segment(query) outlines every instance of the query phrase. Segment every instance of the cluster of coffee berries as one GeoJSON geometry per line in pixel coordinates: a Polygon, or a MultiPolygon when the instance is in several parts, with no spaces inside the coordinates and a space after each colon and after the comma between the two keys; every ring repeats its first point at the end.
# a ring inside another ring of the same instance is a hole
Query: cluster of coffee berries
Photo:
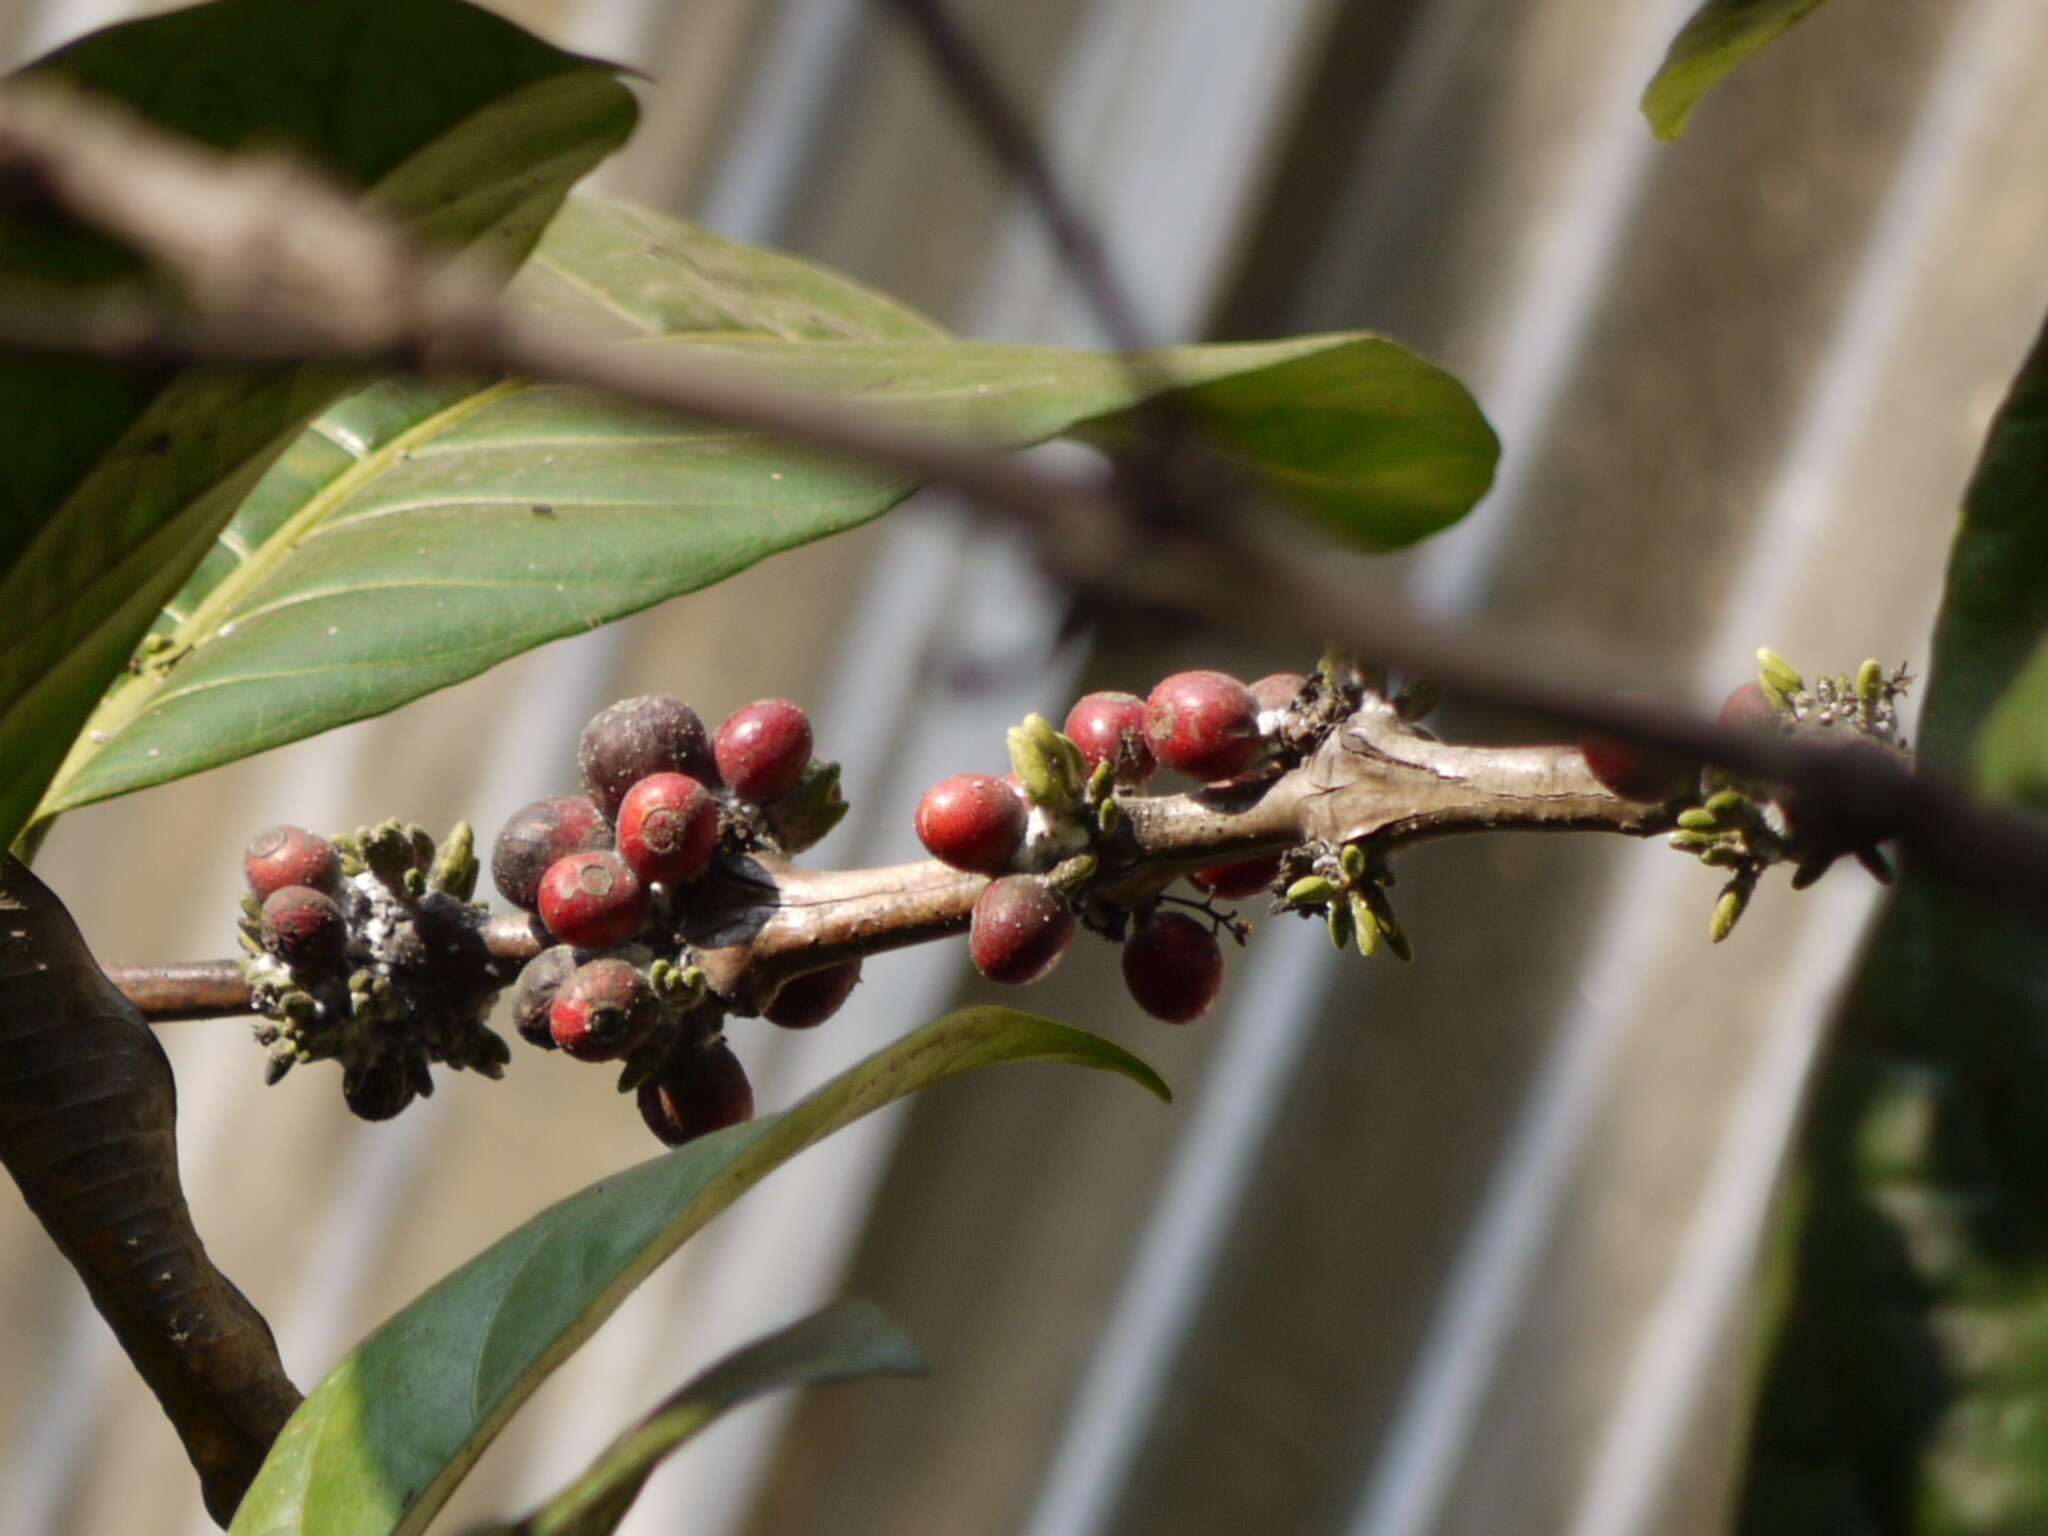
{"type": "MultiPolygon", "coordinates": [[[[799,707],[779,699],[757,701],[732,714],[712,736],[691,707],[669,696],[621,700],[595,716],[582,733],[578,758],[584,793],[539,800],[511,818],[492,848],[492,876],[506,900],[535,914],[553,943],[521,971],[513,999],[513,1020],[522,1039],[581,1061],[624,1061],[621,1090],[635,1091],[650,1130],[671,1145],[751,1117],[751,1086],[721,1032],[730,1003],[710,991],[703,970],[692,962],[687,936],[701,896],[750,857],[791,855],[824,836],[845,812],[836,765],[814,761],[811,723],[799,707]]],[[[790,979],[762,1012],[771,1021],[798,1029],[821,1023],[840,1007],[860,977],[858,961],[790,979]]]]}
{"type": "MultiPolygon", "coordinates": [[[[1643,801],[1690,801],[1678,814],[1670,845],[1727,874],[1708,924],[1712,941],[1725,940],[1747,908],[1765,870],[1789,863],[1795,890],[1814,884],[1841,856],[1853,856],[1881,881],[1891,880],[1891,868],[1879,846],[1882,830],[1845,823],[1840,806],[1786,793],[1717,767],[1705,767],[1610,738],[1588,735],[1580,744],[1588,767],[1603,784],[1625,798],[1643,801]]],[[[1766,647],[1757,653],[1758,676],[1732,690],[1719,709],[1718,723],[1733,730],[1780,732],[1809,745],[1876,754],[1901,762],[1908,756],[1897,705],[1912,681],[1904,665],[1887,672],[1877,660],[1865,659],[1853,675],[1823,676],[1809,685],[1798,670],[1774,651],[1766,647]]]]}
{"type": "Polygon", "coordinates": [[[1008,733],[1011,775],[957,774],[929,788],[916,808],[916,833],[931,855],[958,869],[994,876],[975,901],[970,924],[970,958],[985,978],[1007,984],[1033,983],[1053,970],[1082,926],[1123,945],[1123,972],[1129,991],[1144,1011],[1167,1022],[1188,1023],[1210,1010],[1222,986],[1221,932],[1242,942],[1247,926],[1213,906],[1274,890],[1282,881],[1280,852],[1191,873],[1200,900],[1171,895],[1165,878],[1144,875],[1126,829],[1130,810],[1163,767],[1227,796],[1255,796],[1266,782],[1302,758],[1360,700],[1363,685],[1355,672],[1332,664],[1313,677],[1281,672],[1248,685],[1219,670],[1187,671],[1163,679],[1146,699],[1124,692],[1091,692],[1073,705],[1060,731],[1035,713],[1008,733]]]}
{"type": "Polygon", "coordinates": [[[267,1080],[277,1082],[296,1064],[325,1059],[341,1061],[345,1100],[363,1118],[384,1120],[433,1090],[430,1066],[435,1061],[500,1077],[509,1054],[505,1042],[483,1023],[504,979],[483,945],[483,911],[470,901],[478,874],[470,829],[460,823],[438,847],[425,830],[393,821],[330,840],[292,825],[272,828],[251,841],[243,863],[248,886],[240,928],[244,969],[260,1015],[255,1034],[268,1051],[267,1080]]]}

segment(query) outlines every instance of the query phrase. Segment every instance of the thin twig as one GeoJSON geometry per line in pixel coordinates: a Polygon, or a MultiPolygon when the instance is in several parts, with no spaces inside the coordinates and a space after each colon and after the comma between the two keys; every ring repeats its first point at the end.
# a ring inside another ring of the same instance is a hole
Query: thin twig
{"type": "Polygon", "coordinates": [[[955,23],[941,0],[880,0],[895,10],[919,38],[957,105],[1001,165],[1017,180],[1033,203],[1066,267],[1114,346],[1139,360],[1152,343],[1096,229],[1067,195],[1049,157],[984,60],[955,23]]]}
{"type": "Polygon", "coordinates": [[[1830,752],[1781,735],[1732,732],[1687,712],[1617,697],[1635,679],[1608,676],[1602,664],[1472,628],[1453,635],[1379,598],[1368,608],[1323,569],[1284,563],[1252,518],[1213,507],[1162,527],[1111,494],[1108,484],[914,430],[840,402],[751,379],[728,357],[710,365],[677,349],[597,343],[499,301],[479,275],[418,250],[393,224],[295,165],[215,153],[172,138],[123,110],[41,81],[0,88],[0,169],[30,178],[71,211],[134,242],[185,289],[193,308],[173,315],[128,305],[59,319],[47,310],[0,304],[0,343],[136,366],[183,362],[257,364],[336,361],[431,374],[515,373],[588,387],[643,406],[768,434],[921,481],[945,482],[1026,527],[1054,571],[1087,598],[1178,614],[1207,624],[1333,640],[1360,654],[1402,665],[1463,696],[1714,761],[1835,807],[1849,821],[1904,840],[1923,864],[1985,891],[2048,907],[2048,832],[2035,821],[1986,808],[1955,787],[1913,775],[1878,754],[1830,752]]]}

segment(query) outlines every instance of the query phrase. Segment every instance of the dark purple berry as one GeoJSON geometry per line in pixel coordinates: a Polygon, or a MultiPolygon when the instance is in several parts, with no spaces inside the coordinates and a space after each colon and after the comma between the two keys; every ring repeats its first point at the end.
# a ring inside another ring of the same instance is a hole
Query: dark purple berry
{"type": "Polygon", "coordinates": [[[491,866],[494,883],[507,901],[528,911],[537,911],[539,883],[550,865],[572,853],[602,850],[611,846],[611,829],[593,801],[583,796],[560,796],[534,802],[514,814],[499,833],[493,848],[491,866]]]}
{"type": "Polygon", "coordinates": [[[658,1074],[639,1088],[638,1101],[643,1118],[654,1135],[669,1146],[678,1146],[697,1137],[752,1119],[754,1110],[752,1088],[741,1065],[721,1039],[706,1046],[686,1048],[666,1063],[658,1074]]]}
{"type": "Polygon", "coordinates": [[[1023,838],[1028,817],[1024,800],[1004,780],[985,775],[967,774],[947,778],[926,791],[916,810],[916,831],[923,845],[937,858],[957,869],[994,874],[1008,868],[1023,838]]]}
{"type": "Polygon", "coordinates": [[[1263,744],[1257,725],[1258,703],[1242,682],[1222,672],[1201,670],[1172,675],[1156,686],[1147,702],[1145,720],[1147,738],[1160,763],[1208,783],[1232,778],[1246,771],[1258,758],[1263,744]]]}
{"type": "Polygon", "coordinates": [[[854,961],[806,973],[783,984],[762,1015],[771,1022],[787,1028],[809,1028],[825,1022],[839,1010],[861,978],[861,961],[854,961]]]}
{"type": "Polygon", "coordinates": [[[719,820],[717,800],[696,779],[681,773],[659,773],[639,781],[626,795],[618,813],[618,853],[643,881],[676,885],[694,878],[708,865],[717,846],[719,820]]]}
{"type": "Polygon", "coordinates": [[[579,952],[569,945],[557,945],[542,952],[524,966],[514,986],[510,1007],[515,1030],[530,1044],[549,1051],[557,1048],[551,1032],[549,1014],[556,994],[581,963],[579,952]]]}
{"type": "Polygon", "coordinates": [[[1156,911],[1126,940],[1121,964],[1128,989],[1141,1008],[1154,1017],[1170,1023],[1186,1024],[1204,1015],[1214,1003],[1222,986],[1223,960],[1219,943],[1208,926],[1180,912],[1156,911]]]}
{"type": "Polygon", "coordinates": [[[303,885],[287,885],[272,892],[263,902],[261,920],[261,942],[267,951],[290,966],[314,968],[336,965],[345,955],[349,940],[346,921],[338,904],[324,893],[303,885]]]}
{"type": "Polygon", "coordinates": [[[626,794],[638,781],[657,773],[683,773],[706,783],[716,783],[716,771],[705,729],[696,713],[687,705],[669,696],[647,696],[616,702],[595,716],[584,729],[579,746],[579,766],[587,793],[607,818],[615,818],[626,794]]]}
{"type": "Polygon", "coordinates": [[[1116,783],[1127,788],[1141,787],[1156,770],[1156,759],[1145,735],[1145,702],[1133,694],[1111,691],[1089,693],[1076,702],[1065,720],[1064,733],[1076,744],[1091,774],[1104,760],[1112,763],[1116,783]]]}
{"type": "Polygon", "coordinates": [[[615,852],[586,852],[565,856],[549,868],[540,885],[538,907],[544,925],[562,942],[585,949],[604,950],[629,940],[643,925],[649,910],[648,891],[632,870],[615,852]]]}
{"type": "Polygon", "coordinates": [[[244,862],[245,876],[258,902],[266,900],[273,892],[288,886],[304,886],[333,895],[338,890],[340,875],[339,854],[327,839],[297,826],[281,825],[262,832],[247,846],[244,862]]]}
{"type": "Polygon", "coordinates": [[[741,800],[764,805],[784,797],[797,786],[811,760],[813,741],[812,725],[802,708],[783,699],[763,699],[740,708],[719,727],[714,743],[715,762],[726,786],[741,800]]]}
{"type": "Polygon", "coordinates": [[[629,962],[615,958],[597,958],[577,968],[558,988],[549,1009],[549,1030],[556,1046],[578,1061],[608,1061],[627,1055],[644,1043],[660,1020],[659,1004],[648,980],[629,962]]]}
{"type": "Polygon", "coordinates": [[[1028,875],[1013,875],[997,879],[981,892],[973,907],[970,926],[970,953],[975,966],[988,980],[1021,986],[1038,980],[1051,971],[1065,953],[1074,932],[1074,918],[1061,899],[1043,879],[1028,875]]]}

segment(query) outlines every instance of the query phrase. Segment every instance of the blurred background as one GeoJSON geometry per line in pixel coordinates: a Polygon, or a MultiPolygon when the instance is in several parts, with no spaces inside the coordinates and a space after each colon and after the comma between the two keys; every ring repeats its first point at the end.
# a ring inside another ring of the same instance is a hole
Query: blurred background
{"type": "MultiPolygon", "coordinates": [[[[1815,1041],[1874,898],[1854,868],[1798,899],[1774,880],[1726,947],[1704,941],[1716,879],[1689,861],[1620,840],[1501,838],[1421,849],[1400,864],[1414,965],[1336,959],[1316,926],[1265,920],[1211,1018],[1177,1031],[1127,1005],[1109,948],[1085,941],[1026,1005],[1107,1032],[1157,1063],[1179,1093],[1170,1110],[1097,1075],[1037,1067],[981,1075],[875,1117],[779,1173],[670,1262],[512,1424],[443,1524],[531,1505],[645,1407],[713,1357],[838,1295],[875,1299],[921,1342],[934,1376],[765,1402],[730,1418],[657,1477],[626,1529],[639,1533],[1342,1533],[1346,1536],[1701,1533],[1723,1525],[1755,1238],[1815,1041]]],[[[1682,142],[1657,146],[1634,106],[1691,0],[952,0],[1103,230],[1152,334],[1164,342],[1376,327],[1449,366],[1474,388],[1507,444],[1499,487],[1462,528],[1407,557],[1355,563],[1356,588],[1630,660],[1680,700],[1711,706],[1769,642],[1810,672],[1925,656],[1951,516],[1979,436],[2043,309],[2048,12],[2037,0],[1849,0],[1824,8],[1709,99],[1682,142]]],[[[805,702],[857,812],[813,857],[841,865],[911,858],[916,796],[946,772],[1002,769],[1002,726],[1099,685],[1137,690],[1184,666],[1302,670],[1315,658],[1110,620],[1077,640],[1019,548],[932,496],[884,520],[368,724],[63,821],[40,863],[105,960],[226,954],[243,842],[278,819],[335,831],[388,816],[494,829],[520,803],[571,787],[576,731],[611,698],[667,690],[715,721],[761,694],[805,702]]],[[[905,35],[863,0],[510,0],[497,8],[561,44],[646,70],[644,123],[605,187],[840,266],[978,337],[1099,345],[1028,211],[980,152],[905,35]]],[[[266,1091],[244,1027],[172,1024],[187,1191],[216,1258],[269,1316],[302,1386],[403,1300],[546,1203],[655,1150],[609,1073],[524,1051],[500,1086],[461,1076],[387,1126],[352,1121],[326,1068],[266,1091]]],[[[0,1531],[184,1536],[209,1529],[175,1436],[13,1196],[0,1202],[0,1531]]],[[[874,960],[848,1009],[812,1036],[739,1021],[733,1040],[770,1109],[937,1011],[990,995],[954,944],[874,960]]],[[[0,0],[0,42],[18,61],[131,12],[119,0],[0,0]]],[[[1444,731],[1505,739],[1527,725],[1452,707],[1444,731]]]]}

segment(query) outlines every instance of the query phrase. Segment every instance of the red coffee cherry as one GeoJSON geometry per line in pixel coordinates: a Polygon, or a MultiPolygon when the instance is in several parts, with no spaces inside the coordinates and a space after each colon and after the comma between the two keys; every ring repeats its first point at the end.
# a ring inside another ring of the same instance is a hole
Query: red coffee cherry
{"type": "Polygon", "coordinates": [[[649,912],[649,896],[643,883],[617,854],[606,852],[586,852],[565,856],[548,869],[539,886],[538,911],[549,932],[565,943],[590,950],[606,950],[631,938],[641,928],[649,912]]]}
{"type": "Polygon", "coordinates": [[[1691,790],[1697,784],[1697,770],[1665,754],[1610,737],[1590,733],[1580,739],[1580,750],[1589,770],[1602,785],[1623,798],[1643,802],[1661,801],[1691,790]]]}
{"type": "Polygon", "coordinates": [[[1222,983],[1223,961],[1220,947],[1209,927],[1183,913],[1157,910],[1131,934],[1123,949],[1122,968],[1130,994],[1147,1013],[1168,1023],[1186,1024],[1204,1015],[1216,1001],[1222,983]]]}
{"type": "Polygon", "coordinates": [[[1031,875],[1010,875],[993,881],[978,897],[971,912],[970,951],[974,965],[988,980],[1020,986],[1039,980],[1054,968],[1072,941],[1075,919],[1045,880],[1031,875]]]}
{"type": "Polygon", "coordinates": [[[1208,895],[1225,900],[1240,900],[1260,894],[1273,886],[1279,875],[1281,859],[1278,854],[1199,870],[1190,877],[1192,883],[1208,895]]]}
{"type": "MultiPolygon", "coordinates": [[[[1623,798],[1643,802],[1661,801],[1697,790],[1699,766],[1680,756],[1591,731],[1580,738],[1579,748],[1590,772],[1605,787],[1623,798]]],[[[1633,693],[1619,696],[1623,701],[1652,702],[1648,695],[1633,693]]]]}
{"type": "Polygon", "coordinates": [[[1210,783],[1242,774],[1258,758],[1262,744],[1257,725],[1258,703],[1242,682],[1222,672],[1201,670],[1176,674],[1160,682],[1147,701],[1145,720],[1147,738],[1160,763],[1210,783]]]}
{"type": "Polygon", "coordinates": [[[1008,867],[1024,837],[1027,813],[1023,799],[1002,780],[986,775],[968,774],[949,777],[925,792],[916,811],[916,831],[923,845],[937,858],[955,868],[993,875],[1008,867]]]}
{"type": "Polygon", "coordinates": [[[669,1146],[678,1146],[697,1137],[752,1119],[754,1110],[753,1092],[742,1066],[721,1039],[703,1047],[690,1048],[679,1053],[639,1089],[638,1102],[643,1118],[655,1136],[669,1146]]]}
{"type": "Polygon", "coordinates": [[[1154,773],[1157,761],[1145,736],[1145,702],[1131,693],[1111,691],[1089,693],[1076,702],[1065,719],[1064,733],[1075,742],[1091,774],[1104,760],[1113,763],[1116,784],[1129,788],[1141,787],[1154,773]]]}
{"type": "Polygon", "coordinates": [[[1789,718],[1774,707],[1758,682],[1753,680],[1736,688],[1727,696],[1718,714],[1718,723],[1727,728],[1784,730],[1789,718]]]}
{"type": "Polygon", "coordinates": [[[862,962],[856,960],[844,964],[806,973],[783,983],[762,1015],[771,1022],[792,1029],[811,1028],[826,1021],[841,1008],[861,978],[862,962]]]}
{"type": "Polygon", "coordinates": [[[1292,672],[1281,672],[1262,677],[1248,686],[1261,711],[1278,711],[1291,705],[1307,682],[1304,675],[1292,672]]]}
{"type": "Polygon", "coordinates": [[[619,958],[599,958],[580,966],[560,985],[549,1008],[549,1030],[555,1045],[572,1058],[585,1061],[607,1061],[626,1056],[646,1041],[660,1020],[659,1005],[650,983],[633,965],[619,958]]]}
{"type": "Polygon", "coordinates": [[[780,698],[753,701],[730,716],[719,728],[714,743],[716,766],[725,783],[740,800],[763,805],[778,800],[796,787],[811,759],[813,746],[812,726],[805,712],[795,704],[780,698]]]}
{"type": "Polygon", "coordinates": [[[625,796],[618,815],[618,853],[643,881],[675,885],[692,879],[707,866],[716,848],[719,828],[718,803],[700,782],[682,773],[657,773],[639,781],[625,796]]]}
{"type": "Polygon", "coordinates": [[[550,1012],[556,994],[582,962],[579,952],[569,945],[556,945],[536,956],[523,967],[513,990],[510,1007],[514,1026],[523,1040],[542,1049],[557,1049],[551,1030],[550,1012]]]}
{"type": "Polygon", "coordinates": [[[539,881],[553,863],[571,853],[602,850],[612,845],[612,830],[593,801],[583,796],[562,796],[533,802],[514,814],[500,832],[493,846],[491,866],[494,883],[508,902],[528,911],[537,911],[539,881]]]}
{"type": "Polygon", "coordinates": [[[716,783],[716,769],[703,723],[691,708],[670,696],[646,696],[613,703],[592,719],[585,728],[579,744],[579,766],[586,789],[605,817],[614,819],[627,792],[642,779],[657,773],[684,773],[704,783],[716,783]]]}
{"type": "Polygon", "coordinates": [[[326,894],[304,885],[286,885],[270,893],[262,905],[260,938],[265,950],[292,967],[322,967],[337,964],[345,955],[349,939],[346,921],[338,904],[326,894]]]}
{"type": "Polygon", "coordinates": [[[338,890],[340,875],[339,855],[331,843],[319,835],[293,825],[280,825],[258,834],[247,847],[244,860],[245,877],[259,903],[285,886],[303,886],[332,894],[338,890]]]}

